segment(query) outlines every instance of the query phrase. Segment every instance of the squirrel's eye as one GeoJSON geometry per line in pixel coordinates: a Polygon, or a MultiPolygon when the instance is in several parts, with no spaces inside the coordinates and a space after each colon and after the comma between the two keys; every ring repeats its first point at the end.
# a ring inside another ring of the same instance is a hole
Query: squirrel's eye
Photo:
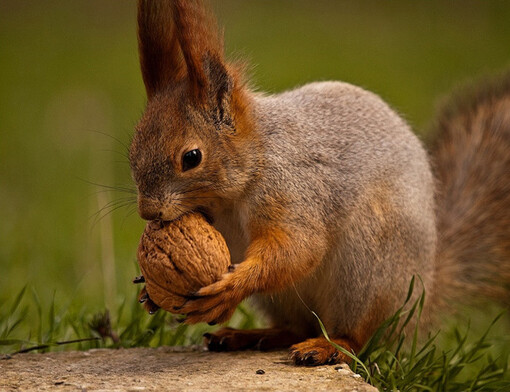
{"type": "Polygon", "coordinates": [[[202,159],[202,155],[199,149],[195,149],[187,152],[183,155],[182,162],[182,170],[185,171],[197,167],[200,163],[202,159]]]}

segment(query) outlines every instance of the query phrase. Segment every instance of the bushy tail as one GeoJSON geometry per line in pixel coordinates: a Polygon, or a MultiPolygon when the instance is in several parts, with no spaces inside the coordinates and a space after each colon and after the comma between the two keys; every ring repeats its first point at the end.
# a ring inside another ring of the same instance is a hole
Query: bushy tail
{"type": "Polygon", "coordinates": [[[440,111],[435,124],[437,135],[432,150],[432,156],[438,182],[438,213],[439,249],[437,261],[437,283],[436,292],[440,292],[443,300],[460,299],[467,297],[489,297],[510,306],[510,72],[503,77],[482,83],[470,89],[459,91],[440,111]]]}

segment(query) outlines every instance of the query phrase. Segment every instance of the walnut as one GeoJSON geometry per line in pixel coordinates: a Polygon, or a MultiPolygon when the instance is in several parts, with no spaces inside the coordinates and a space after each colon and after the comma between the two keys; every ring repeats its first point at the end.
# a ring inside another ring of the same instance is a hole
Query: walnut
{"type": "Polygon", "coordinates": [[[145,289],[152,304],[146,307],[149,311],[154,304],[170,312],[176,313],[178,307],[182,306],[186,300],[185,296],[189,296],[202,287],[212,284],[221,278],[228,270],[230,263],[230,254],[222,235],[198,213],[189,213],[174,221],[167,223],[153,221],[148,223],[142,235],[138,249],[138,262],[146,285],[145,289]]]}

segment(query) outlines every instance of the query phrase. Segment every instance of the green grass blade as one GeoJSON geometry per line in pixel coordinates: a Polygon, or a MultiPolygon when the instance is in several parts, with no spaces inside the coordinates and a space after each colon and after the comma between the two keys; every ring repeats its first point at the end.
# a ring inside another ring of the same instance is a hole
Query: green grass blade
{"type": "Polygon", "coordinates": [[[344,348],[333,342],[329,337],[324,325],[319,317],[316,313],[312,311],[312,313],[317,319],[319,323],[322,332],[327,341],[335,347],[336,349],[350,358],[360,366],[365,372],[368,381],[369,379],[370,381],[370,373],[363,362],[358,359],[358,357],[348,351],[344,348]]]}

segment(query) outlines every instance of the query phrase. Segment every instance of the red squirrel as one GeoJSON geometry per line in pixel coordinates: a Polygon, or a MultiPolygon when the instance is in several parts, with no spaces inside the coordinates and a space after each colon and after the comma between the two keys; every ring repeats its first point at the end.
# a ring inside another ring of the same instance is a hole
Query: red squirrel
{"type": "Polygon", "coordinates": [[[225,237],[235,267],[219,281],[199,290],[179,310],[189,323],[223,323],[229,319],[240,302],[250,296],[271,321],[271,328],[245,331],[225,328],[205,336],[210,350],[270,349],[290,346],[290,355],[296,364],[319,365],[349,360],[325,339],[311,310],[316,311],[332,340],[349,351],[358,352],[380,324],[402,304],[413,276],[420,276],[427,296],[425,319],[442,306],[465,295],[483,295],[508,301],[510,278],[510,78],[454,100],[438,115],[436,125],[438,136],[430,155],[402,118],[375,94],[343,82],[316,82],[272,96],[253,91],[244,76],[242,66],[225,60],[222,40],[213,17],[200,0],[138,0],[138,36],[140,61],[148,102],[130,145],[130,164],[137,187],[139,215],[144,219],[170,221],[189,211],[201,211],[225,237]]]}

